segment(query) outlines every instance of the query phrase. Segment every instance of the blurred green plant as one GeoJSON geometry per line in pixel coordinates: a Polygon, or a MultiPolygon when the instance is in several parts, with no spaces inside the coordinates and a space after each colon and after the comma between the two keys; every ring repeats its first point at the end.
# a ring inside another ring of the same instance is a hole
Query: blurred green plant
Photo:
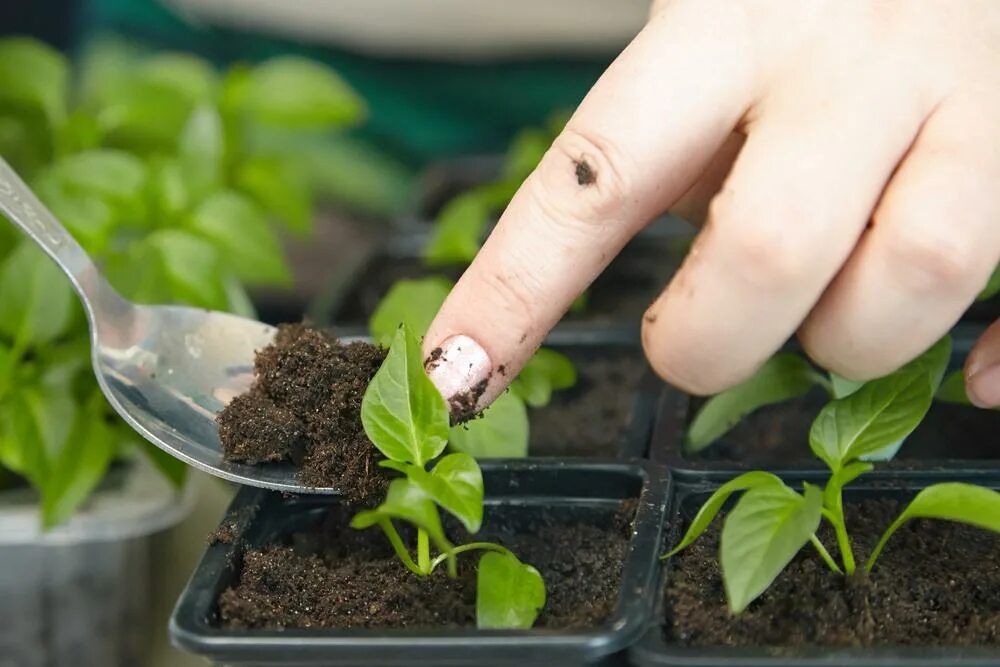
{"type": "MultiPolygon", "coordinates": [[[[308,172],[316,153],[298,149],[312,139],[363,121],[366,112],[363,100],[331,69],[299,57],[278,57],[253,66],[235,65],[222,72],[195,55],[175,53],[142,55],[109,41],[88,51],[77,73],[59,52],[28,38],[0,39],[0,154],[26,178],[47,206],[102,265],[110,281],[126,296],[140,302],[179,303],[254,315],[246,286],[288,284],[292,277],[278,239],[280,229],[303,237],[312,231],[314,194],[308,172]]],[[[141,439],[111,413],[89,369],[89,342],[82,312],[61,272],[7,223],[0,228],[0,464],[37,489],[45,527],[64,521],[101,481],[112,462],[142,449],[168,478],[180,486],[186,467],[141,439]]]]}

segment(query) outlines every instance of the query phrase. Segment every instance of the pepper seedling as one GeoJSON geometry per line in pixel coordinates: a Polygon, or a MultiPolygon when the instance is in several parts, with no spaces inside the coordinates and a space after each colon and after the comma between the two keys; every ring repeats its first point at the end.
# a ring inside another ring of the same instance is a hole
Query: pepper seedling
{"type": "MultiPolygon", "coordinates": [[[[853,576],[857,567],[845,520],[842,491],[844,486],[875,467],[863,459],[903,440],[917,427],[929,409],[942,374],[947,348],[943,340],[922,356],[892,374],[865,384],[848,394],[826,404],[813,423],[808,437],[812,453],[826,464],[832,474],[823,489],[806,482],[801,493],[786,485],[779,477],[764,471],[747,472],[728,482],[711,495],[693,519],[680,543],[662,558],[669,558],[687,547],[703,534],[732,494],[743,493],[723,523],[720,545],[721,571],[729,607],[738,614],[765,591],[801,549],[810,543],[833,572],[853,576]],[[824,519],[833,527],[841,561],[837,562],[817,536],[817,530],[824,519]]],[[[907,520],[918,518],[946,519],[1000,532],[1000,492],[966,483],[941,483],[924,488],[886,530],[864,565],[864,572],[870,572],[889,539],[907,520]]]]}
{"type": "Polygon", "coordinates": [[[443,531],[439,507],[458,519],[470,534],[477,533],[482,524],[484,488],[481,470],[474,457],[462,451],[443,455],[448,443],[450,424],[446,403],[424,372],[419,342],[404,324],[395,333],[388,355],[363,396],[361,415],[366,435],[386,458],[378,464],[403,475],[391,481],[384,501],[375,508],[357,513],[350,525],[358,529],[380,526],[401,562],[414,574],[426,578],[444,563],[450,576],[456,576],[458,555],[481,551],[477,573],[477,626],[482,629],[531,628],[545,601],[545,585],[536,568],[521,562],[513,552],[499,544],[483,541],[454,545],[443,531]],[[411,554],[393,521],[409,522],[416,531],[416,557],[411,554]]]}

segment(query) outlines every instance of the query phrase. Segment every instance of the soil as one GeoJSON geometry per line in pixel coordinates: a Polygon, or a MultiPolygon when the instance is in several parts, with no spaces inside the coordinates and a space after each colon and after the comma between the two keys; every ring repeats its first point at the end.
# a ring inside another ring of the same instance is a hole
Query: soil
{"type": "MultiPolygon", "coordinates": [[[[786,464],[809,459],[808,435],[812,422],[827,399],[824,391],[817,389],[804,397],[758,410],[744,419],[728,433],[697,455],[697,460],[739,461],[754,465],[786,464]]],[[[906,441],[896,456],[896,461],[957,459],[966,460],[1000,459],[1000,445],[997,441],[997,434],[1000,430],[1000,412],[936,401],[922,423],[906,441]]],[[[696,408],[692,403],[691,416],[696,408]]]]}
{"type": "Polygon", "coordinates": [[[609,352],[597,357],[591,351],[586,354],[563,349],[572,358],[578,374],[577,384],[571,389],[555,392],[551,403],[543,408],[530,410],[530,432],[529,453],[533,456],[614,456],[619,452],[621,439],[629,428],[640,382],[647,367],[640,350],[620,353],[609,352]]]}
{"type": "MultiPolygon", "coordinates": [[[[830,571],[811,548],[803,550],[769,590],[739,616],[731,616],[726,606],[718,564],[719,519],[701,539],[674,558],[666,586],[667,614],[664,630],[669,641],[687,646],[765,646],[769,647],[907,645],[1000,645],[1000,535],[951,522],[922,520],[909,522],[892,537],[870,576],[847,579],[830,571]]],[[[846,506],[848,526],[859,562],[863,562],[884,530],[903,509],[903,502],[879,498],[846,506]]],[[[832,535],[820,535],[829,549],[834,550],[832,535]]]]}
{"type": "Polygon", "coordinates": [[[256,464],[289,460],[298,467],[300,482],[310,486],[334,486],[351,500],[360,501],[375,497],[384,490],[388,479],[386,472],[377,466],[378,452],[364,433],[360,418],[360,408],[365,389],[385,358],[385,349],[365,342],[342,343],[329,333],[299,325],[282,325],[272,344],[258,352],[255,361],[255,382],[249,392],[236,398],[218,415],[219,433],[226,460],[256,464]]]}
{"type": "MultiPolygon", "coordinates": [[[[238,585],[222,592],[219,601],[219,620],[225,628],[253,628],[469,627],[475,625],[475,557],[459,557],[459,577],[450,580],[442,566],[426,579],[415,576],[400,563],[380,530],[358,531],[347,527],[353,511],[342,505],[329,513],[321,529],[295,535],[286,543],[248,551],[243,558],[238,585]]],[[[570,516],[566,508],[504,507],[488,512],[488,525],[476,538],[502,543],[540,571],[546,583],[547,600],[535,627],[566,628],[597,626],[610,617],[618,601],[620,579],[636,505],[634,501],[624,501],[615,513],[604,512],[588,517],[570,516]]],[[[468,542],[467,536],[453,523],[447,528],[450,534],[468,542]]],[[[403,535],[412,544],[412,535],[403,535]]]]}

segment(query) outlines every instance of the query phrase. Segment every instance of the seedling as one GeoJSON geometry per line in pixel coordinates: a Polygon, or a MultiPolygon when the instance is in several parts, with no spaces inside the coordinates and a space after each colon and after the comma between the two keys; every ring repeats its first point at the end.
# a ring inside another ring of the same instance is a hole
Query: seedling
{"type": "Polygon", "coordinates": [[[477,570],[477,624],[479,628],[530,628],[545,602],[544,580],[535,568],[521,562],[511,550],[490,541],[453,545],[442,530],[439,507],[458,519],[471,535],[479,531],[482,522],[484,489],[481,471],[474,457],[462,451],[443,455],[449,442],[449,417],[446,403],[424,372],[419,342],[404,324],[398,328],[385,361],[369,385],[362,402],[362,421],[367,436],[386,458],[378,464],[403,475],[391,481],[384,501],[377,508],[357,513],[351,525],[359,530],[378,525],[384,532],[401,562],[418,577],[429,576],[444,563],[450,576],[456,576],[458,556],[482,551],[477,570]],[[416,531],[416,557],[412,555],[396,528],[393,521],[409,522],[416,531]]]}
{"type": "MultiPolygon", "coordinates": [[[[949,347],[944,339],[916,360],[884,378],[863,384],[854,391],[827,403],[813,423],[808,440],[813,454],[826,464],[832,474],[823,489],[805,482],[801,494],[770,473],[761,471],[746,472],[725,484],[710,497],[695,516],[681,542],[663,558],[679,553],[701,536],[732,494],[743,494],[723,523],[720,546],[721,570],[730,610],[738,614],[763,593],[806,543],[812,545],[831,571],[851,577],[858,570],[843,511],[842,491],[844,486],[875,467],[866,459],[905,439],[918,425],[928,411],[940,382],[949,347]],[[817,530],[824,519],[834,528],[840,560],[834,558],[817,536],[817,530]]],[[[862,568],[869,573],[892,535],[910,518],[932,518],[955,521],[1000,532],[1000,492],[964,483],[941,483],[924,488],[886,530],[862,568]]]]}

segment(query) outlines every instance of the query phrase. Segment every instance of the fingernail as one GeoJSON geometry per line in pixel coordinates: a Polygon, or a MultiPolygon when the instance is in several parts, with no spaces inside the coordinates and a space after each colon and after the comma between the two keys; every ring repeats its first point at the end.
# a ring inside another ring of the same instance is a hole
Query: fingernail
{"type": "Polygon", "coordinates": [[[473,339],[464,335],[456,335],[447,339],[438,347],[434,349],[425,361],[425,369],[431,380],[448,402],[452,415],[458,418],[470,416],[476,412],[479,401],[485,391],[492,372],[492,363],[486,351],[473,339]]]}
{"type": "Polygon", "coordinates": [[[981,408],[991,408],[1000,406],[1000,362],[981,369],[976,369],[968,376],[967,385],[967,391],[969,398],[974,405],[981,408]]]}

